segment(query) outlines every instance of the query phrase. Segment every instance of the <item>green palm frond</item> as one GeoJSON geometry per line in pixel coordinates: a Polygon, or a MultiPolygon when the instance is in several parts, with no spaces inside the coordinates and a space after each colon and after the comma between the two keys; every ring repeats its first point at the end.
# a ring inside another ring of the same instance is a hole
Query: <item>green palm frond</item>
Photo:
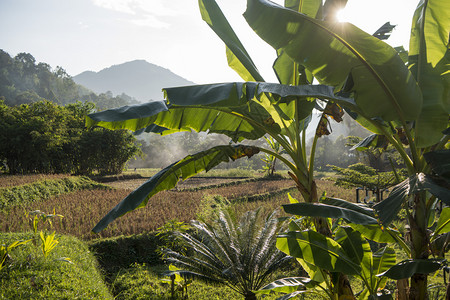
{"type": "Polygon", "coordinates": [[[291,259],[276,248],[276,234],[284,224],[277,217],[277,212],[273,212],[265,220],[259,210],[247,212],[239,221],[229,210],[222,210],[218,214],[216,219],[212,222],[207,222],[192,221],[192,225],[196,230],[195,234],[178,233],[190,250],[191,255],[187,256],[170,250],[165,251],[167,260],[181,268],[180,275],[194,277],[204,281],[224,284],[241,294],[245,296],[262,287],[268,282],[272,273],[291,259]]]}

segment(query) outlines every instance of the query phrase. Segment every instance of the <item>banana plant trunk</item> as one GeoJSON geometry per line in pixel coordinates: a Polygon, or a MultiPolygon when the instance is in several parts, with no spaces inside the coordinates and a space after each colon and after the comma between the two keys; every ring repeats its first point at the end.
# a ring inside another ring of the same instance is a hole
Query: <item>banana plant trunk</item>
{"type": "MultiPolygon", "coordinates": [[[[332,274],[332,281],[336,283],[334,289],[337,293],[339,299],[356,300],[350,282],[348,278],[345,274],[340,273],[332,274]]],[[[297,186],[299,190],[303,195],[304,199],[309,202],[319,202],[318,199],[317,185],[314,179],[313,181],[312,179],[310,187],[306,189],[308,193],[304,194],[305,188],[297,186]]],[[[332,239],[332,232],[329,226],[327,219],[319,217],[315,217],[313,220],[317,232],[318,232],[332,239]]]]}
{"type": "MultiPolygon", "coordinates": [[[[429,247],[429,238],[427,230],[427,225],[428,221],[427,218],[426,195],[424,192],[415,195],[414,202],[415,207],[414,214],[409,217],[410,224],[411,254],[413,259],[428,259],[430,254],[429,247]]],[[[416,273],[411,278],[409,296],[409,300],[423,300],[428,299],[427,286],[427,274],[420,274],[416,273]]]]}

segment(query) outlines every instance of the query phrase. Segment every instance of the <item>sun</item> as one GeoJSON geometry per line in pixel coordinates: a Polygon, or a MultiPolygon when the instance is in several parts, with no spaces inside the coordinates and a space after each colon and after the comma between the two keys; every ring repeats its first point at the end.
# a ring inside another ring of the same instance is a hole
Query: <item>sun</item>
{"type": "Polygon", "coordinates": [[[348,9],[344,8],[345,9],[341,9],[336,13],[336,17],[338,21],[339,22],[348,22],[349,18],[349,14],[348,9]]]}

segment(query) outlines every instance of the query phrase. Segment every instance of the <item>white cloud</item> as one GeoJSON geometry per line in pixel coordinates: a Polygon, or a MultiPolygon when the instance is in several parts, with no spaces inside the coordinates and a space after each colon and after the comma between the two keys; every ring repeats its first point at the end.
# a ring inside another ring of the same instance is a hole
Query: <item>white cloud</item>
{"type": "Polygon", "coordinates": [[[131,3],[135,1],[132,0],[93,0],[94,5],[107,9],[120,12],[131,14],[135,14],[135,12],[132,7],[131,3]]]}
{"type": "Polygon", "coordinates": [[[150,15],[148,15],[144,17],[146,18],[138,19],[134,19],[130,20],[131,23],[138,26],[147,27],[157,28],[158,29],[167,28],[171,25],[169,24],[159,20],[154,16],[150,15]]]}
{"type": "Polygon", "coordinates": [[[94,5],[110,10],[127,14],[133,15],[133,19],[128,19],[129,22],[137,26],[157,28],[168,28],[169,24],[163,21],[162,17],[178,16],[183,10],[175,3],[162,0],[92,0],[94,5]],[[176,8],[168,7],[168,4],[176,8]]]}
{"type": "Polygon", "coordinates": [[[95,5],[107,9],[124,13],[133,14],[148,14],[156,16],[174,16],[179,14],[178,9],[169,8],[166,4],[169,2],[161,0],[92,0],[95,5]]]}

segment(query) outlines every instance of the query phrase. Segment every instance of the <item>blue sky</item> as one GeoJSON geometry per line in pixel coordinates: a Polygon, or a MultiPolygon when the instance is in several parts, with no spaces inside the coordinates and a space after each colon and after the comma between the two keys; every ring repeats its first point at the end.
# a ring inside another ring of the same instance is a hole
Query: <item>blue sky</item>
{"type": "MultiPolygon", "coordinates": [[[[40,62],[48,62],[52,67],[61,66],[72,76],[87,70],[98,71],[109,66],[137,59],[143,59],[169,69],[177,74],[197,83],[240,81],[239,77],[227,67],[224,45],[201,19],[196,0],[0,0],[0,48],[13,56],[20,52],[29,52],[40,62]]],[[[410,0],[348,0],[348,11],[344,14],[349,21],[371,33],[387,21],[399,25],[389,41],[394,46],[403,45],[407,48],[411,16],[418,1],[410,0]]],[[[266,45],[249,28],[242,16],[246,6],[246,0],[217,0],[260,70],[268,80],[276,81],[270,69],[274,58],[274,50],[266,45]]]]}

